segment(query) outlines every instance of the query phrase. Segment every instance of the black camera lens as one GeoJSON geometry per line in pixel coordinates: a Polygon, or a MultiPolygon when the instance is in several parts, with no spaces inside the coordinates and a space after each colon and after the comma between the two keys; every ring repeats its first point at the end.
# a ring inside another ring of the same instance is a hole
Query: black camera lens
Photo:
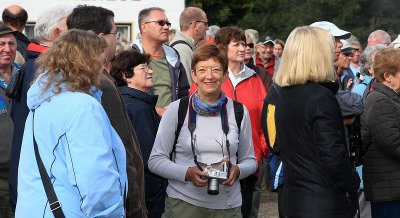
{"type": "Polygon", "coordinates": [[[207,193],[211,195],[218,195],[219,193],[219,184],[218,179],[214,178],[209,178],[208,184],[208,188],[207,193]]]}

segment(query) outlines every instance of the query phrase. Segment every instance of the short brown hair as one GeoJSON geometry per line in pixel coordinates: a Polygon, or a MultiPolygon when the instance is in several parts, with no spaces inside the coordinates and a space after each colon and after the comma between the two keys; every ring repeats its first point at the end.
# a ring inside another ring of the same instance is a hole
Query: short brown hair
{"type": "Polygon", "coordinates": [[[221,64],[223,69],[222,68],[224,76],[225,75],[228,69],[228,62],[227,53],[224,48],[215,44],[204,44],[196,49],[194,53],[193,52],[193,57],[191,67],[194,72],[196,72],[195,66],[201,61],[206,61],[212,58],[213,59],[221,64]]]}
{"type": "Polygon", "coordinates": [[[67,89],[70,91],[77,91],[86,93],[90,93],[90,86],[99,86],[98,77],[102,62],[100,59],[101,54],[107,46],[107,42],[92,31],[88,31],[73,29],[59,37],[46,52],[41,55],[37,60],[39,68],[38,73],[49,72],[49,81],[43,90],[47,90],[54,82],[55,86],[52,91],[57,94],[62,91],[60,85],[63,83],[67,84],[67,89]],[[61,73],[61,79],[57,78],[59,73],[61,73]]]}
{"type": "Polygon", "coordinates": [[[242,41],[246,42],[246,38],[245,33],[244,31],[238,28],[234,27],[223,27],[216,33],[215,38],[215,44],[223,46],[226,50],[227,48],[227,47],[231,41],[236,41],[234,42],[242,41]]]}
{"type": "Polygon", "coordinates": [[[151,7],[143,9],[139,12],[138,19],[138,23],[140,32],[142,31],[141,24],[145,22],[147,22],[146,18],[147,19],[150,15],[150,13],[153,11],[159,11],[163,13],[165,13],[165,10],[159,7],[151,7]]]}
{"type": "Polygon", "coordinates": [[[181,13],[179,21],[180,25],[180,29],[181,31],[185,31],[189,29],[190,25],[195,21],[202,21],[204,16],[206,16],[204,11],[202,9],[195,7],[188,7],[181,13]]]}
{"type": "Polygon", "coordinates": [[[384,77],[384,73],[388,73],[392,75],[394,75],[398,72],[400,71],[400,50],[398,49],[391,48],[387,48],[378,52],[375,56],[373,65],[374,73],[375,77],[378,82],[381,82],[385,81],[384,77]]]}
{"type": "Polygon", "coordinates": [[[126,79],[127,78],[131,78],[135,75],[134,74],[133,68],[141,64],[149,64],[150,57],[149,56],[136,51],[123,51],[118,54],[117,54],[112,62],[112,66],[110,74],[112,75],[116,82],[118,86],[126,86],[128,85],[126,79]]]}

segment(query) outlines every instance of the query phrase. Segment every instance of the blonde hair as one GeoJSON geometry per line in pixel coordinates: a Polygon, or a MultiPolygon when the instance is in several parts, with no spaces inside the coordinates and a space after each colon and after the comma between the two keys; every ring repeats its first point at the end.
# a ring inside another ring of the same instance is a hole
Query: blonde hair
{"type": "Polygon", "coordinates": [[[92,31],[88,31],[72,29],[57,39],[48,50],[39,57],[37,61],[39,67],[38,74],[42,73],[45,71],[49,72],[48,82],[42,90],[48,90],[52,83],[55,85],[52,91],[56,93],[62,92],[60,86],[63,83],[67,84],[67,89],[70,91],[76,91],[89,93],[91,85],[99,86],[98,81],[100,67],[104,63],[100,59],[102,53],[107,46],[107,42],[92,31]],[[55,79],[60,72],[63,77],[55,79]]]}
{"type": "Polygon", "coordinates": [[[295,85],[304,84],[308,81],[319,82],[335,80],[335,73],[333,65],[333,58],[334,40],[329,32],[319,28],[304,26],[295,28],[290,34],[286,42],[285,48],[282,55],[280,65],[275,78],[276,84],[282,87],[295,85]]]}

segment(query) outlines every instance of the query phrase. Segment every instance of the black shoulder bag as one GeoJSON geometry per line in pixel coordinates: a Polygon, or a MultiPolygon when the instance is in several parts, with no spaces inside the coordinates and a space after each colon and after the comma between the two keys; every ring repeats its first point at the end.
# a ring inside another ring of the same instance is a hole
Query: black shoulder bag
{"type": "Polygon", "coordinates": [[[47,173],[39,153],[38,148],[37,142],[36,142],[34,134],[34,116],[35,112],[33,109],[32,128],[34,146],[34,150],[37,163],[42,181],[46,193],[47,199],[48,199],[50,208],[55,218],[65,218],[64,214],[61,207],[61,203],[59,202],[50,179],[47,173]]]}

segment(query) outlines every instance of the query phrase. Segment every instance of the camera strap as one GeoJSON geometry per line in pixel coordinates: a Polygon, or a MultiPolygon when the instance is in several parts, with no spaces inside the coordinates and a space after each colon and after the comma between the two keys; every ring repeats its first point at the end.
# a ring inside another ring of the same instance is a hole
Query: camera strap
{"type": "MultiPolygon", "coordinates": [[[[203,168],[202,168],[197,160],[197,156],[195,152],[194,140],[193,139],[193,134],[196,128],[196,118],[197,114],[193,108],[192,103],[192,98],[190,98],[189,106],[188,127],[191,137],[191,144],[192,152],[194,157],[194,161],[197,167],[203,172],[203,168]]],[[[229,161],[228,164],[228,173],[229,175],[230,165],[230,144],[227,135],[229,131],[227,108],[226,103],[227,105],[227,99],[226,99],[221,109],[220,113],[222,128],[226,138],[226,146],[228,154],[229,161]]]]}

